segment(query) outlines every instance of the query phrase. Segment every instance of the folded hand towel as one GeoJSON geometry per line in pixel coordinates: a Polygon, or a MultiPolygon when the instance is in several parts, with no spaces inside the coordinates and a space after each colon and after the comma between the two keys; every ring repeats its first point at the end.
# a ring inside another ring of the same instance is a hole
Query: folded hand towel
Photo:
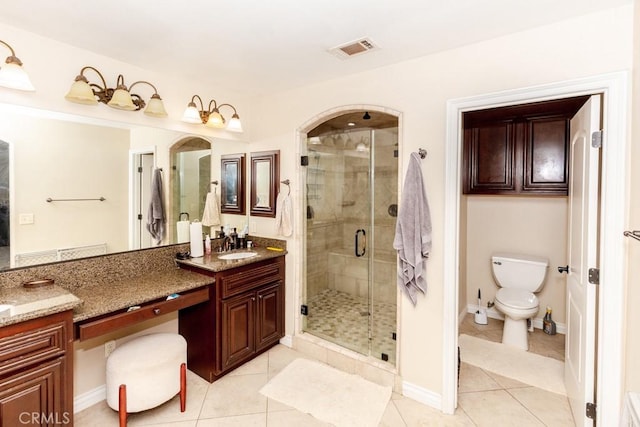
{"type": "Polygon", "coordinates": [[[292,235],[293,231],[293,217],[291,201],[289,194],[285,194],[281,192],[277,195],[276,206],[276,230],[278,234],[287,237],[292,235]]]}
{"type": "Polygon", "coordinates": [[[406,174],[399,214],[396,225],[396,232],[393,245],[398,251],[400,266],[398,277],[398,284],[408,296],[414,305],[417,303],[417,292],[426,293],[426,286],[424,261],[429,255],[432,244],[430,212],[424,184],[419,155],[412,152],[406,174]]]}
{"type": "Polygon", "coordinates": [[[204,209],[202,217],[202,225],[207,226],[215,226],[220,225],[220,206],[216,192],[209,192],[206,197],[204,209]]]}
{"type": "Polygon", "coordinates": [[[165,234],[165,224],[166,220],[164,210],[164,201],[161,170],[162,169],[156,168],[152,177],[151,194],[150,202],[147,215],[147,222],[146,227],[158,246],[162,241],[165,234]]]}

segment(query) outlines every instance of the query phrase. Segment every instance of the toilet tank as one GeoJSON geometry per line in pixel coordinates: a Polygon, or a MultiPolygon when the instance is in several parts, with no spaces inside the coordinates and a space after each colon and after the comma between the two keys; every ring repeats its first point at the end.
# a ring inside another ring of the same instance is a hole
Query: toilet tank
{"type": "Polygon", "coordinates": [[[532,292],[537,292],[542,289],[549,262],[547,258],[529,255],[508,253],[496,253],[491,256],[493,274],[498,286],[505,288],[513,288],[526,290],[532,292]]]}

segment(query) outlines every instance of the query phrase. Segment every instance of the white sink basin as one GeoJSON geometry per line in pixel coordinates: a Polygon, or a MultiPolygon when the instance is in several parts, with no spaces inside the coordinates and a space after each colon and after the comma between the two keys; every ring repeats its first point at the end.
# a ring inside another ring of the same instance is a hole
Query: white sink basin
{"type": "Polygon", "coordinates": [[[233,253],[230,253],[218,256],[219,259],[228,260],[236,260],[250,258],[255,256],[258,254],[255,252],[237,252],[233,253]]]}

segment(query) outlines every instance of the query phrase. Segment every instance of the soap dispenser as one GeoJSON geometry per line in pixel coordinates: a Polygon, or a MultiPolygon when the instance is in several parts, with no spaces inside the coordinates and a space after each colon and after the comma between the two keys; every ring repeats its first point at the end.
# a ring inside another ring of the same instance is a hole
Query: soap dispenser
{"type": "Polygon", "coordinates": [[[238,248],[238,244],[237,246],[238,240],[238,236],[236,228],[234,226],[233,230],[230,235],[232,248],[238,248]]]}

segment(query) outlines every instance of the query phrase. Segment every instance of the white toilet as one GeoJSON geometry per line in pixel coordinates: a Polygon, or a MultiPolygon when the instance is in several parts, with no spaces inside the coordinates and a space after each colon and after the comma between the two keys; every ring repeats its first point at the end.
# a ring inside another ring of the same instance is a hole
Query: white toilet
{"type": "Polygon", "coordinates": [[[492,257],[492,269],[495,280],[500,288],[497,292],[495,298],[495,307],[505,315],[502,343],[528,350],[527,319],[534,317],[539,311],[539,300],[534,294],[542,289],[549,262],[548,258],[527,255],[504,253],[494,253],[492,257]]]}

